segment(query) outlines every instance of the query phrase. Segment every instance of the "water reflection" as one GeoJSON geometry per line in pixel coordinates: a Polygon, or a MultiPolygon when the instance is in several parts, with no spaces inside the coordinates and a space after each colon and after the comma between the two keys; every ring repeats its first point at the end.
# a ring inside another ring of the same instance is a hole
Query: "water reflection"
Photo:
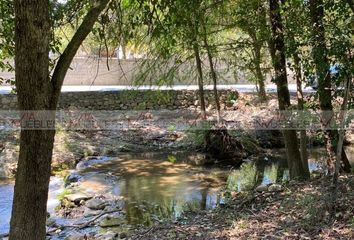
{"type": "MultiPolygon", "coordinates": [[[[272,150],[272,153],[266,157],[263,157],[263,159],[259,159],[256,163],[250,162],[242,164],[242,165],[239,169],[232,171],[229,175],[227,182],[227,188],[232,191],[245,191],[253,189],[256,186],[262,184],[267,185],[273,183],[289,180],[289,172],[286,159],[286,154],[284,149],[280,149],[278,150],[272,150]]],[[[310,172],[323,168],[326,158],[326,154],[323,149],[311,149],[309,152],[309,168],[310,172]]]]}
{"type": "MultiPolygon", "coordinates": [[[[220,201],[218,193],[219,188],[225,184],[224,180],[227,179],[227,187],[234,191],[243,191],[251,189],[260,184],[268,184],[289,179],[285,149],[274,150],[269,150],[266,157],[262,156],[256,163],[249,162],[244,164],[238,169],[231,172],[215,168],[209,169],[193,167],[175,159],[167,156],[160,156],[155,154],[134,156],[130,155],[123,156],[119,159],[115,159],[91,167],[82,172],[85,176],[80,184],[83,189],[96,193],[110,194],[123,197],[122,205],[125,209],[127,222],[133,224],[141,224],[150,225],[153,220],[160,220],[166,218],[176,219],[185,211],[214,208],[220,201]]],[[[326,152],[320,148],[315,148],[309,150],[309,168],[311,172],[323,168],[326,158],[326,152]]]]}
{"type": "Polygon", "coordinates": [[[177,219],[184,211],[202,209],[210,209],[216,207],[218,200],[218,190],[225,182],[214,173],[220,171],[225,179],[227,172],[223,170],[211,169],[192,167],[187,164],[173,161],[155,156],[151,159],[147,159],[146,156],[130,156],[123,156],[119,159],[113,159],[104,164],[100,164],[89,168],[82,172],[84,176],[80,184],[81,188],[86,191],[123,197],[123,206],[126,213],[126,219],[128,223],[150,225],[153,220],[161,220],[167,218],[177,219]]]}
{"type": "Polygon", "coordinates": [[[127,178],[120,183],[121,195],[125,197],[127,203],[125,207],[127,215],[127,219],[129,223],[142,223],[147,224],[151,223],[147,219],[155,218],[162,219],[171,217],[175,219],[179,217],[181,213],[190,210],[215,208],[217,201],[217,188],[212,189],[202,185],[203,183],[193,178],[193,176],[182,175],[173,177],[161,176],[131,178],[127,178]]]}
{"type": "MultiPolygon", "coordinates": [[[[207,169],[194,167],[179,161],[172,161],[167,156],[161,157],[154,155],[124,156],[106,161],[100,161],[90,167],[78,169],[83,176],[79,186],[81,190],[95,194],[105,194],[123,198],[122,205],[126,213],[126,222],[133,224],[141,224],[150,225],[152,221],[167,218],[177,219],[184,211],[214,208],[221,200],[217,190],[224,185],[227,178],[227,187],[234,191],[242,191],[250,189],[259,184],[267,184],[288,179],[289,175],[285,155],[285,150],[271,150],[267,157],[263,157],[256,163],[244,163],[240,168],[231,172],[216,168],[207,169]]],[[[0,181],[0,234],[8,231],[11,212],[13,189],[13,181],[0,181]]],[[[309,156],[309,165],[310,171],[322,168],[327,156],[324,149],[311,149],[309,156]]],[[[52,177],[48,205],[48,209],[51,213],[58,202],[56,197],[63,189],[62,180],[52,177]]],[[[354,158],[354,148],[347,148],[347,154],[353,164],[354,158]]]]}

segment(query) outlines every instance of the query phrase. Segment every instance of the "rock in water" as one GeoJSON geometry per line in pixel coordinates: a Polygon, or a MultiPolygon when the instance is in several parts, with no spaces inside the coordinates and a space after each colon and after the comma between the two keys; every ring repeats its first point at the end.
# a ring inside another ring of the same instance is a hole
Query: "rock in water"
{"type": "Polygon", "coordinates": [[[76,173],[72,173],[68,175],[65,179],[65,187],[71,184],[71,183],[78,182],[81,178],[82,177],[78,174],[76,173]]]}
{"type": "Polygon", "coordinates": [[[73,203],[78,204],[80,203],[80,201],[84,200],[84,201],[92,198],[93,197],[82,193],[73,193],[75,194],[70,194],[65,196],[65,198],[71,202],[75,202],[73,203]]]}
{"type": "Polygon", "coordinates": [[[95,198],[96,199],[91,199],[87,201],[85,205],[89,208],[93,210],[103,210],[107,204],[104,200],[95,198]]]}
{"type": "Polygon", "coordinates": [[[83,214],[84,217],[90,217],[95,216],[101,213],[103,211],[99,210],[92,210],[86,207],[83,214]]]}
{"type": "Polygon", "coordinates": [[[121,225],[124,221],[125,220],[119,217],[107,216],[104,218],[103,218],[99,224],[100,227],[112,227],[121,225]]]}

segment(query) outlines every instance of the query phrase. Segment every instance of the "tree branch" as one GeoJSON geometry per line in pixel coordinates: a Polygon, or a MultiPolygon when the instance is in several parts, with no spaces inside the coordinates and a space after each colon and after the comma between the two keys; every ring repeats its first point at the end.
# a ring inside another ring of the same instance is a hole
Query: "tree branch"
{"type": "Polygon", "coordinates": [[[52,96],[51,94],[50,108],[55,109],[58,101],[61,89],[65,76],[70,65],[76,53],[80,46],[87,36],[91,31],[100,14],[106,7],[110,0],[98,0],[87,13],[78,29],[71,40],[61,56],[60,57],[54,71],[51,82],[52,92],[51,90],[52,96]]]}

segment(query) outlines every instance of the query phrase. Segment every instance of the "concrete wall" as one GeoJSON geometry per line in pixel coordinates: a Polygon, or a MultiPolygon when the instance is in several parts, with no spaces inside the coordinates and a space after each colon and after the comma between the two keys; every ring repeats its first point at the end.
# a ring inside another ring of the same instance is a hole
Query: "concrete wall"
{"type": "MultiPolygon", "coordinates": [[[[64,81],[64,85],[132,85],[132,84],[136,78],[137,74],[142,67],[139,61],[134,59],[120,60],[113,58],[108,59],[108,64],[106,58],[88,57],[77,57],[73,59],[64,81]]],[[[223,84],[250,83],[245,79],[248,78],[241,73],[235,75],[225,66],[221,65],[217,67],[219,75],[219,84],[223,84]]],[[[174,81],[174,84],[183,84],[188,85],[193,84],[197,84],[197,79],[195,79],[191,73],[194,62],[189,63],[185,63],[178,72],[178,79],[174,81]]],[[[159,68],[151,70],[148,74],[152,81],[156,80],[161,72],[166,71],[171,67],[172,63],[168,66],[166,65],[159,68]]],[[[14,72],[0,72],[0,76],[6,79],[10,78],[14,78],[14,72]]],[[[211,84],[211,80],[207,78],[207,72],[205,72],[206,75],[205,79],[205,84],[211,84]]],[[[209,64],[205,63],[205,67],[209,64]]],[[[148,83],[152,83],[149,80],[148,83]]]]}
{"type": "MultiPolygon", "coordinates": [[[[198,91],[194,90],[165,90],[161,91],[147,90],[127,90],[121,91],[81,92],[65,92],[61,94],[59,105],[59,109],[97,110],[135,110],[158,109],[177,109],[196,108],[199,106],[198,91]]],[[[13,94],[4,94],[0,96],[0,110],[12,110],[17,108],[17,96],[13,94]]],[[[219,91],[221,104],[223,107],[228,103],[228,99],[237,97],[238,95],[237,91],[225,90],[219,91]]],[[[213,94],[211,90],[206,90],[205,93],[206,104],[213,108],[214,102],[213,94]]]]}

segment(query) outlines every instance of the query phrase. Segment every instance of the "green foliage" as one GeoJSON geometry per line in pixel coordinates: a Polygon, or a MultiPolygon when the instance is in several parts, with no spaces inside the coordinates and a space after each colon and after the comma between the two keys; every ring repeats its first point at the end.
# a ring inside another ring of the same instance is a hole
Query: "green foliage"
{"type": "Polygon", "coordinates": [[[243,164],[242,164],[239,171],[235,171],[230,174],[227,181],[227,189],[231,191],[247,191],[253,189],[256,183],[257,175],[257,170],[255,164],[251,163],[245,163],[243,164]]]}
{"type": "MultiPolygon", "coordinates": [[[[13,1],[9,0],[5,0],[0,2],[0,16],[2,16],[0,20],[0,72],[9,72],[14,71],[13,65],[10,60],[14,55],[14,14],[13,1]]],[[[0,86],[2,83],[13,84],[13,79],[5,79],[0,77],[0,86]]]]}
{"type": "Polygon", "coordinates": [[[62,192],[57,195],[57,199],[60,201],[63,201],[66,196],[72,194],[72,190],[67,188],[65,188],[62,192]]]}
{"type": "Polygon", "coordinates": [[[270,29],[267,22],[267,1],[263,0],[238,0],[230,2],[230,19],[235,25],[234,29],[232,29],[233,33],[231,36],[233,40],[232,44],[234,51],[232,55],[233,59],[231,59],[231,66],[239,71],[241,71],[249,81],[254,82],[258,85],[266,80],[266,75],[269,71],[270,67],[269,55],[267,49],[267,44],[270,39],[270,29]]]}
{"type": "MultiPolygon", "coordinates": [[[[206,34],[213,56],[219,61],[231,66],[227,71],[235,73],[235,78],[245,77],[258,83],[269,71],[269,55],[267,51],[267,45],[269,41],[270,31],[267,17],[268,1],[264,0],[230,0],[218,2],[207,0],[188,1],[184,0],[171,1],[139,0],[112,0],[107,8],[100,17],[91,34],[84,44],[89,53],[111,56],[115,49],[120,46],[127,48],[134,52],[143,52],[149,60],[143,61],[141,67],[142,71],[137,78],[137,85],[148,82],[159,85],[170,84],[180,80],[182,68],[185,74],[182,78],[192,78],[196,71],[190,63],[193,59],[192,47],[196,44],[200,47],[202,56],[206,53],[203,44],[203,38],[206,34]],[[187,64],[190,68],[184,69],[187,64]]],[[[337,0],[333,1],[325,0],[325,26],[328,54],[331,64],[340,63],[344,68],[337,77],[333,79],[333,85],[338,86],[342,84],[345,78],[353,74],[353,66],[350,52],[353,47],[353,13],[344,1],[337,0]]],[[[284,29],[288,59],[292,58],[293,53],[299,54],[305,75],[307,76],[315,74],[314,60],[311,53],[312,29],[310,22],[309,9],[307,1],[297,0],[283,1],[282,8],[282,13],[284,20],[284,29]]],[[[55,57],[61,53],[74,33],[91,4],[89,0],[80,1],[76,0],[63,1],[51,0],[51,15],[54,25],[51,44],[51,51],[55,57]]],[[[13,1],[3,0],[0,4],[0,71],[13,71],[13,64],[7,60],[13,58],[14,52],[14,16],[13,1]]],[[[293,61],[289,61],[289,68],[294,69],[293,61]]],[[[56,57],[51,62],[51,67],[55,67],[56,57]]],[[[0,79],[9,83],[11,79],[0,79]]],[[[208,80],[209,74],[204,75],[208,80]]]]}
{"type": "MultiPolygon", "coordinates": [[[[66,45],[62,35],[58,33],[62,26],[69,24],[73,24],[74,21],[79,22],[90,6],[90,1],[88,0],[81,1],[71,0],[62,3],[57,0],[50,0],[51,19],[53,24],[50,46],[50,51],[52,55],[56,56],[60,54],[66,45]]],[[[11,72],[15,71],[13,62],[15,45],[14,26],[15,28],[14,15],[14,8],[13,1],[9,0],[4,0],[0,2],[0,17],[1,15],[0,24],[0,72],[11,72]]],[[[5,83],[14,85],[14,79],[5,79],[0,77],[0,84],[5,83]]],[[[50,67],[52,70],[55,66],[57,58],[50,58],[50,67]]]]}
{"type": "Polygon", "coordinates": [[[228,94],[227,98],[227,102],[231,103],[235,103],[237,100],[237,95],[233,92],[232,92],[228,94]]]}
{"type": "Polygon", "coordinates": [[[168,162],[172,163],[176,163],[177,162],[177,158],[176,157],[172,155],[168,155],[167,160],[168,162]]]}
{"type": "MultiPolygon", "coordinates": [[[[353,66],[351,52],[354,43],[352,38],[354,29],[352,26],[354,13],[348,7],[344,1],[335,0],[335,1],[324,0],[324,19],[323,17],[325,36],[325,40],[326,48],[324,53],[314,51],[313,46],[319,45],[315,37],[319,34],[313,31],[313,27],[311,23],[311,16],[309,10],[309,6],[308,2],[299,0],[288,0],[283,6],[283,14],[285,21],[285,34],[286,46],[288,58],[292,58],[296,53],[300,58],[301,64],[303,69],[305,84],[308,84],[308,78],[313,77],[318,81],[323,81],[324,77],[329,73],[329,67],[337,64],[341,64],[341,69],[338,74],[332,76],[332,85],[334,89],[343,84],[344,80],[353,74],[353,66]],[[324,54],[326,54],[329,61],[329,66],[325,61],[324,54]]],[[[289,68],[294,70],[294,60],[288,61],[289,68]]]]}

